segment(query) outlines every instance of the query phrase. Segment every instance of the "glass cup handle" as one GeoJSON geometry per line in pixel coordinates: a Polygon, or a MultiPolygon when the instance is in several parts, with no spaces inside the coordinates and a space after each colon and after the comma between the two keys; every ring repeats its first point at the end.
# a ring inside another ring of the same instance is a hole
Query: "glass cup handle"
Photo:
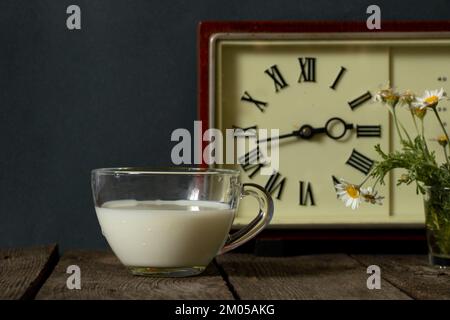
{"type": "Polygon", "coordinates": [[[223,247],[218,254],[222,254],[236,248],[253,238],[267,226],[271,220],[273,215],[274,207],[272,198],[268,192],[262,187],[256,184],[250,183],[244,183],[242,187],[241,199],[247,196],[251,196],[257,199],[259,206],[259,213],[249,224],[236,232],[228,236],[228,239],[223,247]]]}

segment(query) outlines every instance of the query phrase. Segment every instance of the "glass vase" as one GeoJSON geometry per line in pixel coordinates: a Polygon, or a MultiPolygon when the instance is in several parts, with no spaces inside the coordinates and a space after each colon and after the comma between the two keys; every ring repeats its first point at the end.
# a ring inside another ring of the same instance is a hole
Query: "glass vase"
{"type": "Polygon", "coordinates": [[[426,226],[427,239],[429,252],[429,259],[431,264],[442,267],[446,267],[450,266],[450,188],[434,187],[425,187],[426,191],[424,198],[424,203],[426,226]]]}

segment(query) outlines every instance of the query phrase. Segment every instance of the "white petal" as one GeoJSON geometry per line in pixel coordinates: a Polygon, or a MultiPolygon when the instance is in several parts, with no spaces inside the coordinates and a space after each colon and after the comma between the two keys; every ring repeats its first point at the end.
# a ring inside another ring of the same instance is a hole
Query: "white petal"
{"type": "Polygon", "coordinates": [[[365,195],[373,193],[372,192],[372,188],[370,187],[366,187],[368,188],[361,188],[360,190],[361,194],[365,195]]]}
{"type": "Polygon", "coordinates": [[[346,206],[348,206],[352,205],[353,201],[353,199],[349,197],[346,202],[346,206]]]}
{"type": "Polygon", "coordinates": [[[426,107],[427,109],[427,104],[425,103],[420,103],[422,104],[417,104],[416,107],[417,107],[421,110],[425,109],[426,107]]]}

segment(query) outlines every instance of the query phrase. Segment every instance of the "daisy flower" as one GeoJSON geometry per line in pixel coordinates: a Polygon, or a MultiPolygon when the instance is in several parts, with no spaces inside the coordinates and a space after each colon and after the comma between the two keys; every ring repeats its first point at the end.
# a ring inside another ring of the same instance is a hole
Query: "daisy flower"
{"type": "Polygon", "coordinates": [[[339,183],[335,185],[336,191],[338,198],[342,200],[345,203],[346,207],[351,207],[352,209],[356,209],[358,208],[361,201],[361,196],[360,187],[356,185],[347,183],[347,182],[341,179],[339,183]]]}
{"type": "Polygon", "coordinates": [[[431,108],[435,108],[441,100],[445,99],[446,95],[446,94],[443,89],[442,87],[440,90],[426,90],[423,96],[418,98],[416,98],[416,102],[413,105],[421,109],[424,109],[428,107],[431,108]]]}
{"type": "Polygon", "coordinates": [[[410,90],[406,90],[405,92],[401,94],[399,98],[399,102],[403,105],[405,105],[409,107],[411,107],[412,103],[416,100],[416,98],[415,94],[411,91],[410,90]]]}
{"type": "Polygon", "coordinates": [[[445,147],[448,143],[448,141],[447,136],[443,135],[438,136],[436,139],[432,139],[430,140],[438,142],[441,146],[445,147]]]}
{"type": "Polygon", "coordinates": [[[426,108],[422,108],[415,106],[410,107],[412,108],[414,114],[417,118],[422,119],[424,118],[427,112],[427,110],[426,108]]]}
{"type": "Polygon", "coordinates": [[[378,192],[374,190],[370,187],[363,189],[361,189],[361,196],[364,201],[373,204],[377,204],[382,205],[382,200],[383,202],[384,197],[378,195],[378,192]]]}
{"type": "Polygon", "coordinates": [[[375,101],[385,103],[391,106],[391,107],[395,107],[398,102],[400,98],[400,95],[392,88],[388,87],[377,92],[377,93],[374,98],[375,101]]]}

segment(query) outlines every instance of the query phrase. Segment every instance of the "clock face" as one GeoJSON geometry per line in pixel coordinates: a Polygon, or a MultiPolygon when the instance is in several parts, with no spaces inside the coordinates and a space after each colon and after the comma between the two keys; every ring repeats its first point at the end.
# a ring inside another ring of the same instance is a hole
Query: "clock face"
{"type": "MultiPolygon", "coordinates": [[[[374,94],[390,81],[401,89],[421,90],[444,86],[443,79],[441,63],[450,63],[450,45],[430,49],[422,42],[359,41],[253,40],[224,40],[217,42],[215,78],[215,123],[220,129],[240,128],[249,133],[235,139],[249,139],[248,144],[254,147],[258,137],[254,137],[252,129],[278,129],[282,138],[279,142],[279,169],[271,175],[261,175],[261,165],[248,163],[258,155],[262,162],[268,157],[259,149],[250,147],[244,154],[238,155],[243,163],[239,165],[244,182],[253,182],[262,185],[271,193],[275,203],[274,225],[333,225],[405,223],[421,223],[423,219],[423,210],[420,197],[416,196],[413,188],[406,188],[399,193],[395,187],[396,173],[386,178],[386,186],[376,187],[385,198],[383,206],[363,206],[357,211],[350,210],[337,200],[334,185],[337,178],[345,177],[350,182],[359,183],[366,177],[377,158],[374,146],[379,143],[382,149],[388,151],[398,146],[387,107],[373,101],[374,94]],[[411,74],[416,74],[420,81],[415,81],[411,74]],[[440,62],[429,62],[435,57],[440,62]],[[424,64],[425,55],[428,62],[424,64]]],[[[256,205],[243,200],[235,224],[245,224],[254,217],[256,205]]]]}

